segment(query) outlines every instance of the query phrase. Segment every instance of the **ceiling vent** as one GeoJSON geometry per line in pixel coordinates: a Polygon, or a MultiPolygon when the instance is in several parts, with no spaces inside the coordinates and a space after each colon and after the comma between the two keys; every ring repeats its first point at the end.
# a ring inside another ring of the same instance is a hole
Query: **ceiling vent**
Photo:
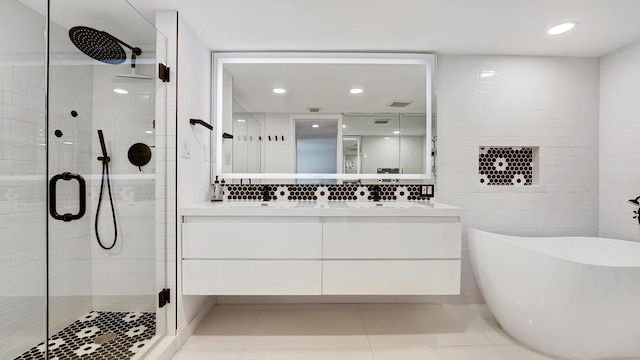
{"type": "Polygon", "coordinates": [[[393,100],[386,106],[397,108],[402,108],[406,107],[412,103],[414,101],[410,100],[393,100]]]}
{"type": "Polygon", "coordinates": [[[320,108],[318,107],[308,107],[309,112],[314,113],[318,113],[320,110],[320,108]]]}
{"type": "Polygon", "coordinates": [[[374,119],[374,124],[387,124],[389,123],[391,119],[374,119]]]}

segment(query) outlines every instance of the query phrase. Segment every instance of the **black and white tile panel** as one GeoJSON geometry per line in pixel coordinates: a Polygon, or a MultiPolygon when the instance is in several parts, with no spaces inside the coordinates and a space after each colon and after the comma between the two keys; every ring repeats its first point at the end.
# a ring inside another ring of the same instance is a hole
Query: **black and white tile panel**
{"type": "Polygon", "coordinates": [[[267,185],[251,184],[240,185],[233,184],[225,186],[223,195],[226,201],[265,201],[265,189],[268,193],[268,201],[373,201],[372,193],[377,190],[382,201],[409,201],[430,200],[434,195],[434,185],[393,185],[389,184],[379,185],[366,185],[346,184],[324,185],[280,184],[271,184],[267,185]],[[422,186],[427,187],[426,195],[422,195],[422,186]]]}
{"type": "Polygon", "coordinates": [[[481,186],[529,186],[533,185],[534,165],[534,147],[494,147],[484,146],[479,148],[478,167],[478,180],[481,186]]]}
{"type": "MultiPolygon", "coordinates": [[[[155,334],[155,313],[143,312],[93,312],[89,313],[54,335],[48,340],[49,360],[117,360],[130,359],[146,345],[155,334]],[[105,339],[113,339],[105,342],[100,341],[101,337],[105,339]]],[[[13,360],[45,360],[45,344],[41,343],[13,360]]]]}

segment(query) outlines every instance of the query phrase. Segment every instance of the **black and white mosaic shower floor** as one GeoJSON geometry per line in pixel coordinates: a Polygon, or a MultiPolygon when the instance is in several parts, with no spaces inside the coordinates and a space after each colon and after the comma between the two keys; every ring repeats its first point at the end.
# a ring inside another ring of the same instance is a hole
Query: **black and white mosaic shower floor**
{"type": "MultiPolygon", "coordinates": [[[[144,347],[155,334],[155,313],[133,312],[94,312],[89,313],[54,335],[49,340],[49,360],[74,360],[78,359],[87,360],[116,360],[129,359],[144,347]]],[[[45,344],[41,343],[13,360],[36,360],[45,359],[45,344]]]]}

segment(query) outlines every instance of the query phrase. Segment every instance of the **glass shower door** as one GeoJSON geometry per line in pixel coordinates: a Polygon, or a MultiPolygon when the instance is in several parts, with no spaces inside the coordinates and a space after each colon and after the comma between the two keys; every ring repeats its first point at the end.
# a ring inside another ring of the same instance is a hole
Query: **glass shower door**
{"type": "MultiPolygon", "coordinates": [[[[45,66],[46,54],[45,37],[46,17],[16,0],[1,0],[0,5],[0,359],[14,359],[45,341],[47,328],[46,265],[46,214],[47,204],[45,194],[46,180],[45,66]]],[[[46,4],[46,0],[38,0],[42,5],[46,4]]]]}
{"type": "Polygon", "coordinates": [[[117,354],[118,359],[132,358],[146,351],[165,331],[165,308],[158,307],[159,290],[165,282],[165,227],[156,225],[157,208],[166,197],[161,193],[164,176],[156,165],[156,160],[165,158],[166,145],[155,131],[156,124],[167,121],[162,108],[165,84],[158,79],[158,52],[162,54],[164,37],[125,0],[104,2],[80,0],[51,1],[49,13],[48,170],[49,217],[48,248],[49,309],[48,313],[49,357],[58,359],[103,358],[103,354],[117,354]]]}

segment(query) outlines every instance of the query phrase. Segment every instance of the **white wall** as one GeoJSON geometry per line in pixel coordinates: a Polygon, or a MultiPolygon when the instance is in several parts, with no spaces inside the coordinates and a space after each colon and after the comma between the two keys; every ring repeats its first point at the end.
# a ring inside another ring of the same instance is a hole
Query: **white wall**
{"type": "Polygon", "coordinates": [[[437,81],[438,125],[438,175],[436,189],[437,201],[461,207],[463,211],[463,254],[462,297],[450,300],[466,302],[481,301],[469,262],[466,244],[466,228],[471,227],[508,234],[537,236],[554,235],[583,235],[596,236],[598,232],[598,104],[599,83],[597,59],[544,57],[473,56],[443,55],[438,57],[437,81]],[[478,147],[484,145],[528,145],[540,147],[540,186],[528,188],[481,188],[478,183],[478,147]],[[478,74],[485,70],[496,70],[496,76],[482,79],[478,74]]]}
{"type": "Polygon", "coordinates": [[[425,163],[426,149],[425,136],[408,136],[402,135],[400,143],[400,152],[401,156],[400,163],[401,168],[404,173],[415,174],[420,174],[425,172],[425,163]]]}
{"type": "Polygon", "coordinates": [[[632,212],[639,208],[626,202],[640,195],[640,41],[630,45],[601,58],[600,63],[600,159],[600,211],[599,216],[600,236],[640,241],[640,225],[632,212]]]}
{"type": "Polygon", "coordinates": [[[295,148],[292,143],[294,136],[292,132],[292,124],[289,113],[270,113],[264,115],[263,128],[263,142],[262,153],[264,157],[264,164],[263,171],[267,173],[291,173],[295,172],[295,167],[293,163],[293,159],[292,152],[295,148]],[[268,141],[268,136],[274,137],[275,136],[284,136],[285,141],[268,141]]]}
{"type": "Polygon", "coordinates": [[[165,148],[167,152],[159,152],[155,162],[157,174],[164,174],[156,183],[156,234],[162,236],[156,236],[157,251],[162,251],[166,256],[166,264],[157,263],[158,267],[165,266],[166,279],[158,273],[158,278],[156,283],[158,288],[168,286],[171,292],[171,303],[166,305],[166,327],[168,335],[175,335],[177,317],[176,314],[178,293],[177,288],[177,244],[176,240],[177,234],[177,164],[176,155],[178,150],[176,136],[177,98],[177,82],[176,78],[177,62],[178,19],[176,11],[158,11],[156,15],[156,28],[167,38],[164,47],[158,43],[157,56],[160,60],[165,55],[163,63],[170,68],[170,80],[163,89],[164,93],[162,98],[166,98],[166,102],[156,102],[156,114],[167,121],[156,123],[156,144],[165,148]]]}
{"type": "MultiPolygon", "coordinates": [[[[233,118],[234,114],[233,111],[234,107],[233,96],[233,83],[232,76],[226,69],[223,73],[223,95],[222,97],[224,101],[222,119],[218,119],[218,121],[222,120],[222,132],[224,133],[233,134],[233,118]]],[[[233,141],[229,139],[223,139],[221,134],[215,136],[216,141],[221,141],[222,149],[222,170],[224,173],[231,172],[233,165],[233,141]]]]}
{"type": "MultiPolygon", "coordinates": [[[[179,195],[177,206],[177,222],[181,225],[181,207],[206,201],[210,181],[211,167],[209,159],[211,131],[200,125],[193,126],[188,123],[190,118],[201,119],[207,122],[211,122],[211,53],[185,21],[178,17],[178,93],[177,132],[178,144],[182,144],[187,140],[191,145],[191,153],[189,158],[183,157],[179,150],[177,164],[178,168],[177,191],[179,195]]],[[[179,330],[189,323],[209,298],[205,296],[181,296],[181,269],[178,268],[177,311],[177,329],[179,330]]],[[[181,232],[178,226],[177,247],[177,259],[181,259],[181,232]]]]}
{"type": "Polygon", "coordinates": [[[361,141],[362,153],[362,173],[369,174],[376,174],[378,168],[400,168],[400,158],[399,154],[400,150],[400,145],[399,136],[363,136],[361,141]]]}

